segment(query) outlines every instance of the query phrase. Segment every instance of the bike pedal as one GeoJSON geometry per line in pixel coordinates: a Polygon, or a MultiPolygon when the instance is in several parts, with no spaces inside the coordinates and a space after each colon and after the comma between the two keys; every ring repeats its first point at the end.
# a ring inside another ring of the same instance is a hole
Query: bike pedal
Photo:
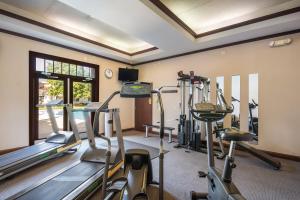
{"type": "Polygon", "coordinates": [[[217,154],[216,158],[220,160],[224,159],[226,156],[225,154],[217,154]]]}
{"type": "Polygon", "coordinates": [[[207,173],[200,171],[198,171],[198,175],[200,178],[204,178],[207,177],[207,173]]]}

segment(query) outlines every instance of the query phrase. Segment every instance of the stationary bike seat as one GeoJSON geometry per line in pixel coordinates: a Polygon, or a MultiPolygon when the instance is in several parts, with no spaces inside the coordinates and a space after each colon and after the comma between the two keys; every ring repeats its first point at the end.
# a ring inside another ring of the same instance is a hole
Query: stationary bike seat
{"type": "Polygon", "coordinates": [[[216,106],[211,103],[196,103],[195,106],[197,111],[202,112],[209,112],[214,111],[216,110],[216,106]]]}
{"type": "Polygon", "coordinates": [[[235,128],[226,128],[220,132],[220,136],[222,140],[229,141],[251,141],[253,139],[253,135],[251,133],[247,132],[241,131],[235,128]]]}

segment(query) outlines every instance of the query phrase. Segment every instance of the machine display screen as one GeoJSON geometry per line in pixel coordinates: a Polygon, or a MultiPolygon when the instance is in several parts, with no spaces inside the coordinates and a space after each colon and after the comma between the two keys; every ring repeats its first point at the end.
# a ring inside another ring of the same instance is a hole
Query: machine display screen
{"type": "Polygon", "coordinates": [[[124,83],[121,90],[120,95],[123,97],[139,98],[140,97],[150,97],[152,92],[151,85],[150,83],[124,83]]]}
{"type": "Polygon", "coordinates": [[[135,86],[131,86],[131,88],[137,90],[143,88],[143,86],[141,85],[133,85],[135,86]]]}

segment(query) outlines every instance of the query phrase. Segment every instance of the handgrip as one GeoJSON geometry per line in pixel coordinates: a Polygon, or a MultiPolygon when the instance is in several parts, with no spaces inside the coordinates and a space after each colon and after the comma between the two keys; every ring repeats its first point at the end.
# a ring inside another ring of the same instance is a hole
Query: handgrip
{"type": "Polygon", "coordinates": [[[178,90],[162,90],[161,93],[178,93],[178,90]]]}
{"type": "Polygon", "coordinates": [[[160,131],[159,136],[160,134],[160,139],[163,139],[164,137],[164,110],[161,96],[160,92],[156,90],[153,90],[152,93],[156,93],[157,95],[160,108],[160,131]]]}

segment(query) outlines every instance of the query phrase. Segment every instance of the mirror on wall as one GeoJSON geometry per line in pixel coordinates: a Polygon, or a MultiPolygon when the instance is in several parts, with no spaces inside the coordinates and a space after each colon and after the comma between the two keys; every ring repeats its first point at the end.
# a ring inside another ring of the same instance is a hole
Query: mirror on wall
{"type": "Polygon", "coordinates": [[[248,101],[249,105],[249,132],[250,132],[254,134],[254,141],[258,141],[258,124],[259,120],[258,115],[258,108],[259,104],[258,93],[258,75],[257,73],[255,74],[249,74],[249,97],[248,101]]]}
{"type": "MultiPolygon", "coordinates": [[[[219,90],[224,96],[224,76],[218,76],[220,77],[216,77],[216,86],[217,90],[219,90]]],[[[217,103],[218,101],[218,96],[217,98],[217,103]]]]}
{"type": "Polygon", "coordinates": [[[239,129],[240,127],[240,75],[234,75],[232,76],[231,89],[231,102],[234,109],[234,110],[231,115],[231,126],[239,129]]]}
{"type": "MultiPolygon", "coordinates": [[[[224,76],[218,76],[220,77],[216,77],[216,102],[218,105],[222,105],[221,99],[220,99],[221,97],[220,96],[221,94],[224,95],[224,76]]],[[[218,126],[223,128],[223,125],[224,119],[223,119],[217,122],[217,124],[218,126]]]]}

